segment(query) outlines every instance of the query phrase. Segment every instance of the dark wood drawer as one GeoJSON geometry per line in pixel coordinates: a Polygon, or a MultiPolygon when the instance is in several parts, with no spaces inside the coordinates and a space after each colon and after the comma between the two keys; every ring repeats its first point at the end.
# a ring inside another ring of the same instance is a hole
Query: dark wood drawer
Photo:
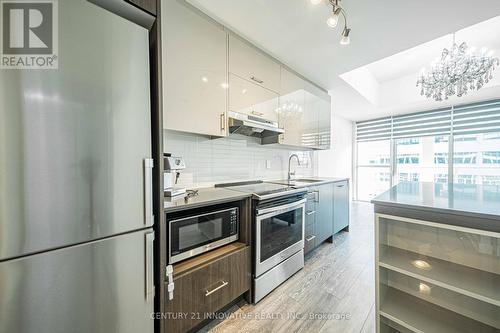
{"type": "Polygon", "coordinates": [[[203,321],[210,318],[210,314],[219,310],[250,289],[251,281],[250,269],[251,255],[250,247],[247,246],[218,259],[206,265],[203,265],[191,272],[173,278],[175,287],[173,300],[168,301],[168,292],[165,296],[166,305],[165,310],[167,316],[182,312],[183,318],[171,319],[167,319],[166,329],[165,333],[170,333],[185,332],[199,324],[203,321]]]}

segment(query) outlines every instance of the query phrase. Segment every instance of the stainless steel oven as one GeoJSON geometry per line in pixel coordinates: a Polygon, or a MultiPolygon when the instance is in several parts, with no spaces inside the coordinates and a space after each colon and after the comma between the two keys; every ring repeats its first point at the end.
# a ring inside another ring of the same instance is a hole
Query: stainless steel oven
{"type": "Polygon", "coordinates": [[[278,265],[294,254],[303,249],[304,243],[305,199],[301,196],[293,196],[262,204],[257,206],[255,218],[256,222],[256,245],[255,268],[255,275],[259,276],[269,270],[278,265]]]}
{"type": "Polygon", "coordinates": [[[167,220],[169,233],[168,262],[172,264],[186,259],[238,240],[239,230],[239,208],[234,206],[215,209],[211,210],[207,208],[178,213],[173,216],[167,216],[167,220]]]}

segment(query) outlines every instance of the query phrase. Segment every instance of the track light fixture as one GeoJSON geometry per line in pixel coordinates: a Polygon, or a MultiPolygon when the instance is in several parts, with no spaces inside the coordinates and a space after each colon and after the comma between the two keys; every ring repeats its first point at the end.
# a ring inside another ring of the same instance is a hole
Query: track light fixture
{"type": "Polygon", "coordinates": [[[344,20],[344,29],[342,30],[340,44],[343,45],[347,45],[350,43],[350,39],[349,35],[351,30],[347,25],[347,20],[345,12],[343,8],[339,4],[341,0],[310,0],[311,4],[316,5],[324,2],[328,5],[332,5],[332,10],[329,17],[326,22],[329,27],[334,28],[338,25],[339,18],[342,16],[344,20]]]}

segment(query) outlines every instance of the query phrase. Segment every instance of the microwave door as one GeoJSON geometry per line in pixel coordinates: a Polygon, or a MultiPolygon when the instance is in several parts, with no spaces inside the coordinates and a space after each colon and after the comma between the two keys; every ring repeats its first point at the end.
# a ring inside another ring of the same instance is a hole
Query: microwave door
{"type": "Polygon", "coordinates": [[[172,220],[168,222],[169,226],[170,243],[169,250],[169,263],[171,264],[186,259],[234,241],[238,239],[238,220],[235,216],[239,213],[237,207],[229,209],[172,220]]]}

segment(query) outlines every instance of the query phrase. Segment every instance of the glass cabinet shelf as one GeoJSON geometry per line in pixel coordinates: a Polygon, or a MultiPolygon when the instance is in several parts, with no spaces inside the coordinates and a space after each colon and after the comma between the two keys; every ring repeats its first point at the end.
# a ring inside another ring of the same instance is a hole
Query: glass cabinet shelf
{"type": "Polygon", "coordinates": [[[381,214],[376,214],[376,283],[377,305],[377,332],[500,332],[500,234],[492,232],[420,220],[381,214]]]}

